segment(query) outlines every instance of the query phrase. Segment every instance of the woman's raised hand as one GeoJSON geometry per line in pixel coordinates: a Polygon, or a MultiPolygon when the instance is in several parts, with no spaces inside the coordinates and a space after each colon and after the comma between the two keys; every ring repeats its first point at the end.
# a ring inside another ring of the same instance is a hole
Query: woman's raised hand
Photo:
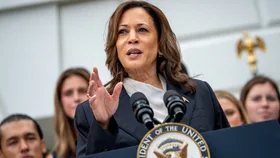
{"type": "Polygon", "coordinates": [[[116,111],[118,107],[119,100],[119,96],[122,89],[122,82],[119,82],[115,87],[112,95],[110,95],[102,83],[99,76],[98,71],[96,67],[94,67],[90,77],[89,85],[87,94],[89,98],[89,103],[95,117],[96,121],[100,124],[102,128],[107,129],[110,120],[116,111]]]}

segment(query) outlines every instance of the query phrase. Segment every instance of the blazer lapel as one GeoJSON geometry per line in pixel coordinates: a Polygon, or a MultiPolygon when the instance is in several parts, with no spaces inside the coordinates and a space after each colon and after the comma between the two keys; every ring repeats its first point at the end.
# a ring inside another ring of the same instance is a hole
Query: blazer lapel
{"type": "Polygon", "coordinates": [[[181,121],[181,123],[183,123],[189,125],[190,125],[190,122],[191,118],[194,108],[195,104],[195,100],[193,95],[191,95],[185,87],[181,85],[175,85],[167,83],[167,90],[174,90],[181,95],[183,100],[185,101],[186,108],[186,110],[187,108],[186,113],[184,117],[181,121]]]}
{"type": "Polygon", "coordinates": [[[140,141],[141,141],[142,138],[148,131],[144,124],[139,123],[136,119],[132,110],[132,106],[130,104],[130,98],[128,94],[126,92],[124,88],[123,88],[121,93],[120,95],[119,106],[115,114],[114,113],[114,117],[118,124],[120,128],[134,137],[140,141]]]}

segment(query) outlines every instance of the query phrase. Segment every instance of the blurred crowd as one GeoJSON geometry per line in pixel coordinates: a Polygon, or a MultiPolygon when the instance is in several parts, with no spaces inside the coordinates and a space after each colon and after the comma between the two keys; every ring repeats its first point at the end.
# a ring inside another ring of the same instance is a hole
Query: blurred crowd
{"type": "MultiPolygon", "coordinates": [[[[49,158],[59,157],[66,158],[75,157],[76,144],[77,140],[77,134],[75,129],[73,120],[75,114],[75,110],[78,104],[87,100],[87,89],[89,84],[90,74],[85,68],[78,67],[80,68],[70,68],[62,72],[57,82],[54,98],[55,113],[54,118],[55,142],[54,147],[48,154],[43,138],[43,133],[38,123],[32,118],[24,114],[13,114],[5,118],[0,124],[1,154],[2,157],[14,157],[25,150],[31,150],[35,157],[45,157],[49,158]]],[[[280,102],[280,95],[278,87],[275,81],[268,77],[260,75],[254,77],[245,83],[240,93],[239,99],[229,92],[222,90],[216,90],[215,93],[218,100],[231,126],[232,127],[241,126],[247,124],[271,120],[279,120],[280,102]]],[[[184,72],[188,72],[187,71],[184,65],[184,72]]]]}

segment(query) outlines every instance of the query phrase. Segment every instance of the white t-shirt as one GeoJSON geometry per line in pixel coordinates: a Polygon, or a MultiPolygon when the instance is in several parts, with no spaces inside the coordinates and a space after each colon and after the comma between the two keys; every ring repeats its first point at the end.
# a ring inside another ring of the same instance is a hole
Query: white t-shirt
{"type": "Polygon", "coordinates": [[[143,83],[145,82],[140,82],[130,78],[125,78],[123,82],[124,88],[125,88],[127,93],[130,97],[136,92],[140,92],[144,94],[147,98],[150,104],[150,107],[153,109],[154,113],[154,118],[161,122],[161,123],[165,120],[168,115],[168,111],[165,105],[163,100],[163,96],[166,91],[166,82],[164,78],[160,75],[159,76],[160,80],[163,88],[163,90],[159,88],[153,86],[149,84],[143,83]]]}

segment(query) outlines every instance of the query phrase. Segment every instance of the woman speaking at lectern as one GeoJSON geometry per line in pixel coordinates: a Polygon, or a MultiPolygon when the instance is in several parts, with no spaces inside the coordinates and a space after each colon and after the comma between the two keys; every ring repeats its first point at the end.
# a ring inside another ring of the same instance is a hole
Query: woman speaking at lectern
{"type": "Polygon", "coordinates": [[[136,92],[142,92],[147,98],[154,113],[154,117],[161,122],[168,116],[168,112],[163,100],[164,93],[168,90],[174,90],[181,96],[185,98],[187,111],[180,123],[186,124],[201,132],[219,129],[229,127],[228,122],[210,86],[205,82],[197,80],[191,79],[182,71],[180,50],[175,36],[171,29],[168,21],[162,11],[150,3],[143,1],[128,1],[119,5],[110,18],[108,26],[108,32],[105,51],[107,56],[106,64],[112,76],[112,80],[104,86],[99,77],[98,70],[94,66],[88,90],[89,100],[79,105],[76,110],[75,123],[78,133],[78,139],[76,152],[78,157],[104,151],[136,145],[138,145],[144,135],[148,132],[147,128],[136,120],[129,102],[132,94],[136,92]]]}

